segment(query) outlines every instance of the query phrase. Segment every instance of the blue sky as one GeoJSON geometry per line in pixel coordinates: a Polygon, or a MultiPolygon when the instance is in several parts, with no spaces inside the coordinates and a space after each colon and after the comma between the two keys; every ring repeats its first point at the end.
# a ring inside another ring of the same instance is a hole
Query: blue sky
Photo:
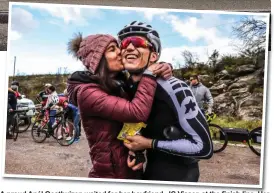
{"type": "MultiPolygon", "coordinates": [[[[233,45],[238,41],[231,36],[232,26],[236,24],[245,16],[243,15],[212,13],[177,12],[160,9],[132,9],[112,7],[95,7],[41,4],[32,4],[28,3],[20,4],[17,3],[12,5],[10,13],[11,15],[11,24],[9,32],[9,48],[8,69],[9,75],[13,75],[13,57],[17,56],[16,65],[16,73],[31,74],[56,73],[59,68],[66,69],[68,72],[83,69],[81,63],[77,61],[67,54],[67,43],[74,33],[78,32],[82,32],[84,36],[99,33],[107,33],[115,36],[120,29],[127,24],[135,20],[146,22],[150,24],[159,32],[162,43],[163,51],[160,59],[175,64],[179,61],[182,65],[184,61],[180,53],[185,50],[191,51],[197,55],[200,61],[206,61],[209,55],[214,49],[218,49],[221,54],[234,54],[238,52],[233,45]]],[[[266,16],[261,14],[254,16],[260,19],[267,20],[266,16]]]]}

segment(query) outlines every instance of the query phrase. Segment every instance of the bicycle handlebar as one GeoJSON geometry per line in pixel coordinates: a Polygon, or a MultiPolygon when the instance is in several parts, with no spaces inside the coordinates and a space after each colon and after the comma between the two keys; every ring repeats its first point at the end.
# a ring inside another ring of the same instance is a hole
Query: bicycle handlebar
{"type": "Polygon", "coordinates": [[[26,112],[30,110],[31,109],[23,109],[17,110],[19,109],[15,110],[9,111],[7,112],[12,113],[14,112],[15,113],[26,112]]]}
{"type": "Polygon", "coordinates": [[[32,109],[28,108],[26,109],[19,109],[12,111],[15,112],[26,112],[32,109]]]}
{"type": "Polygon", "coordinates": [[[216,116],[216,113],[212,112],[211,114],[205,113],[206,118],[207,122],[211,122],[215,117],[216,119],[217,114],[216,116]]]}

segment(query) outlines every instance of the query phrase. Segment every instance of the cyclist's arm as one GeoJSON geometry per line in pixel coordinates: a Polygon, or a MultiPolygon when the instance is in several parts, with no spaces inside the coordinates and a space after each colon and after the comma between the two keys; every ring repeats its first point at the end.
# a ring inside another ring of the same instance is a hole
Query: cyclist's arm
{"type": "Polygon", "coordinates": [[[51,102],[51,96],[49,96],[46,103],[44,107],[44,109],[47,109],[49,105],[51,102]]]}
{"type": "Polygon", "coordinates": [[[213,107],[213,98],[211,93],[209,89],[207,88],[206,90],[205,97],[207,101],[208,107],[211,108],[213,107]]]}
{"type": "Polygon", "coordinates": [[[39,103],[40,102],[40,98],[42,98],[41,95],[41,91],[40,93],[36,95],[36,99],[39,103]]]}
{"type": "Polygon", "coordinates": [[[10,88],[8,88],[8,91],[13,92],[15,95],[16,93],[16,92],[10,88]]]}
{"type": "Polygon", "coordinates": [[[178,128],[182,130],[187,136],[187,138],[169,141],[170,140],[154,140],[153,148],[170,154],[174,154],[179,156],[199,158],[200,159],[209,159],[213,154],[213,147],[208,125],[199,107],[191,90],[185,83],[181,83],[182,87],[180,89],[183,91],[174,91],[171,84],[167,82],[161,83],[169,93],[169,100],[171,100],[174,105],[173,108],[178,120],[178,128]],[[180,98],[180,101],[177,99],[180,98]]]}

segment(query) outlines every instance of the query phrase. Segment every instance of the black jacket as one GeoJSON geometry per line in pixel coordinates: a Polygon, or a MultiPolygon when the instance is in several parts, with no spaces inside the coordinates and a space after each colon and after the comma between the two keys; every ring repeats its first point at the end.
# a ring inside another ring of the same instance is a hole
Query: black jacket
{"type": "Polygon", "coordinates": [[[16,95],[12,92],[9,91],[8,94],[8,108],[13,108],[11,109],[16,110],[17,106],[17,100],[16,95]]]}
{"type": "MultiPolygon", "coordinates": [[[[145,176],[146,179],[161,180],[167,180],[184,181],[187,172],[194,168],[198,169],[198,159],[209,159],[213,153],[213,149],[208,127],[205,119],[202,115],[190,89],[185,83],[173,77],[166,82],[168,86],[164,89],[163,85],[158,85],[156,91],[151,113],[147,121],[147,127],[142,130],[142,136],[152,139],[156,139],[165,143],[170,143],[163,149],[159,149],[159,148],[147,150],[147,154],[148,162],[146,167],[145,176]],[[179,132],[177,138],[168,138],[164,131],[171,126],[178,128],[179,132]],[[187,111],[181,110],[179,115],[177,110],[176,112],[175,104],[169,92],[172,92],[180,106],[191,105],[187,111]],[[175,144],[182,145],[178,148],[168,148],[173,141],[180,140],[175,144]],[[185,119],[187,123],[188,128],[182,128],[179,119],[185,119]],[[188,153],[176,150],[174,149],[187,149],[188,153]],[[184,92],[180,91],[178,93],[178,88],[184,89],[184,92]],[[171,89],[167,92],[166,88],[170,88],[171,89]],[[194,134],[191,137],[189,133],[194,134]],[[183,104],[187,101],[190,103],[183,104]],[[185,143],[185,141],[189,141],[189,143],[185,143]],[[166,170],[165,174],[162,170],[166,170]]],[[[137,84],[133,84],[132,89],[133,94],[137,86],[137,84]]]]}

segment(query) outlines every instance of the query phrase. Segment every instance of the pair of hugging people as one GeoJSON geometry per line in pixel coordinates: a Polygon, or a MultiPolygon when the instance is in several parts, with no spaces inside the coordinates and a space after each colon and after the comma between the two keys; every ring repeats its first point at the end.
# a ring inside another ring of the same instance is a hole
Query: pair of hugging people
{"type": "Polygon", "coordinates": [[[152,26],[142,22],[134,21],[123,28],[118,34],[118,40],[109,35],[103,34],[90,35],[84,38],[79,34],[69,41],[68,50],[75,58],[79,59],[86,68],[86,71],[76,71],[68,78],[67,85],[69,100],[79,108],[83,127],[89,144],[92,167],[89,173],[89,177],[94,178],[138,179],[150,180],[181,181],[197,182],[200,177],[198,159],[210,159],[213,154],[213,148],[208,126],[204,116],[199,108],[191,90],[186,83],[172,76],[172,66],[167,63],[157,63],[162,49],[159,33],[152,26]],[[143,128],[140,135],[126,137],[128,142],[120,141],[117,137],[124,123],[138,123],[143,121],[147,126],[143,128]],[[146,166],[143,173],[143,163],[136,164],[137,157],[131,160],[129,156],[146,149],[146,166]]]}

